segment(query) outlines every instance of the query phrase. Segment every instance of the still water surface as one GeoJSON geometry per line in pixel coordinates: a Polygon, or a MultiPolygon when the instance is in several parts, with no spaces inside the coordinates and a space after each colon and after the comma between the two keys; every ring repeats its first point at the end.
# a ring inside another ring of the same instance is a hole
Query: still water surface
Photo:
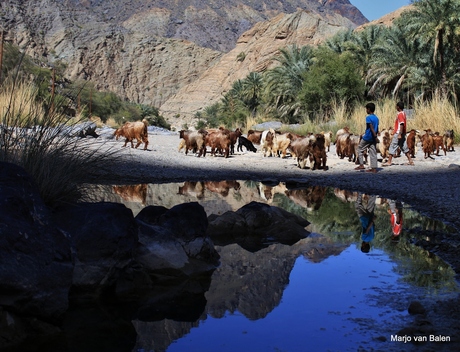
{"type": "MultiPolygon", "coordinates": [[[[362,242],[360,217],[356,207],[359,194],[336,189],[280,184],[263,184],[259,182],[227,181],[220,184],[203,182],[151,185],[99,187],[94,200],[121,202],[132,209],[135,215],[146,205],[160,205],[168,208],[181,203],[195,201],[203,206],[208,215],[234,211],[254,200],[283,208],[310,221],[310,236],[291,246],[276,244],[250,252],[235,244],[216,247],[221,257],[221,266],[213,272],[209,286],[203,294],[205,299],[198,302],[191,300],[187,303],[195,315],[186,313],[187,307],[182,303],[172,319],[134,319],[132,323],[137,335],[132,351],[346,351],[378,349],[403,349],[408,350],[409,346],[394,346],[399,342],[391,342],[391,337],[413,319],[406,310],[412,300],[445,299],[459,290],[452,269],[438,258],[411,244],[413,238],[426,235],[426,231],[450,231],[445,225],[424,217],[414,211],[406,204],[400,204],[403,218],[403,229],[398,241],[392,241],[393,229],[389,210],[392,201],[376,197],[375,213],[375,236],[370,242],[370,252],[364,253],[361,249],[362,242]]],[[[362,195],[366,203],[370,195],[362,195]]]]}

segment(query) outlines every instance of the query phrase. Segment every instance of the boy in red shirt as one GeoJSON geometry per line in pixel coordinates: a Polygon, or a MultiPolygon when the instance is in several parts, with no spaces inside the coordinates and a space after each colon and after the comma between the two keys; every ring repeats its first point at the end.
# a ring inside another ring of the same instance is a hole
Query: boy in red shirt
{"type": "Polygon", "coordinates": [[[407,124],[406,115],[404,111],[404,103],[399,102],[395,105],[398,112],[397,116],[395,120],[394,130],[394,134],[389,148],[389,157],[387,162],[381,165],[384,166],[388,166],[392,165],[392,159],[398,148],[398,146],[408,159],[407,165],[414,165],[410,155],[409,150],[406,139],[406,126],[407,124]]]}

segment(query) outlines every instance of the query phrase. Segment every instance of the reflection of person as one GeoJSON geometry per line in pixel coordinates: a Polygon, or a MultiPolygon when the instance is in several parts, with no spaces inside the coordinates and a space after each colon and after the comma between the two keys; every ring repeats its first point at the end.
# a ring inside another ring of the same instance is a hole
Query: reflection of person
{"type": "Polygon", "coordinates": [[[360,220],[362,229],[361,234],[361,241],[362,239],[361,247],[361,251],[364,253],[368,253],[370,250],[370,243],[373,239],[375,234],[375,222],[376,217],[374,213],[375,208],[376,196],[369,196],[366,204],[364,204],[363,199],[363,194],[359,192],[355,207],[360,220]]]}
{"type": "Polygon", "coordinates": [[[398,242],[400,238],[401,230],[402,232],[403,218],[402,206],[401,202],[398,202],[391,200],[389,202],[389,209],[387,210],[390,215],[390,220],[392,228],[392,235],[391,240],[394,242],[398,242]]]}
{"type": "Polygon", "coordinates": [[[364,134],[362,137],[358,147],[358,152],[359,166],[354,169],[357,170],[364,170],[364,153],[366,149],[368,150],[370,162],[370,169],[366,170],[366,172],[377,173],[377,152],[376,145],[378,141],[377,136],[379,129],[379,121],[378,117],[374,114],[375,110],[375,103],[369,103],[365,106],[367,114],[366,119],[366,129],[364,134]]]}
{"type": "Polygon", "coordinates": [[[407,122],[406,115],[404,111],[404,103],[399,102],[395,105],[398,112],[395,121],[394,129],[394,133],[389,149],[389,157],[387,162],[381,165],[384,166],[388,166],[392,165],[392,158],[396,153],[398,146],[406,156],[408,160],[407,165],[414,165],[414,164],[410,155],[408,145],[407,147],[406,134],[407,122]]]}

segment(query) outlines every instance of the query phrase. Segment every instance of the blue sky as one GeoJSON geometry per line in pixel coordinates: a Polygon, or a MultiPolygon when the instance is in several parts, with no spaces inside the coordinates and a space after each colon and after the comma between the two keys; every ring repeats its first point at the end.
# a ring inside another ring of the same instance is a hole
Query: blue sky
{"type": "Polygon", "coordinates": [[[412,2],[409,0],[349,0],[351,4],[358,8],[369,21],[375,20],[402,7],[410,4],[412,2]]]}

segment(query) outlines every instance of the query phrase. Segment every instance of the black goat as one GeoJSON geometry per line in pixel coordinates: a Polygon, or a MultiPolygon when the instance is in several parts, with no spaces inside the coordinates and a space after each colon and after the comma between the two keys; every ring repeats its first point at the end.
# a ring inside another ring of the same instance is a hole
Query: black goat
{"type": "Polygon", "coordinates": [[[257,150],[251,141],[250,141],[246,138],[242,136],[239,136],[238,141],[237,151],[239,151],[243,152],[243,151],[242,147],[244,146],[249,151],[256,152],[257,150]]]}

